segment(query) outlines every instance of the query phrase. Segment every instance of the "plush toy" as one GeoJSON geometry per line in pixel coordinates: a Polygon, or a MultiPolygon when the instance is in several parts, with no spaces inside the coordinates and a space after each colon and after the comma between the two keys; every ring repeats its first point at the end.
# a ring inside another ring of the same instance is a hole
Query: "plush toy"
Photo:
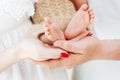
{"type": "Polygon", "coordinates": [[[76,12],[75,8],[73,4],[70,0],[40,0],[36,3],[35,4],[35,13],[32,19],[34,24],[35,24],[29,31],[29,35],[30,37],[39,38],[40,40],[40,36],[43,35],[44,35],[44,25],[43,27],[44,21],[44,17],[47,17],[48,16],[56,20],[61,24],[60,28],[64,31],[68,24],[71,19],[75,13],[76,12]]]}

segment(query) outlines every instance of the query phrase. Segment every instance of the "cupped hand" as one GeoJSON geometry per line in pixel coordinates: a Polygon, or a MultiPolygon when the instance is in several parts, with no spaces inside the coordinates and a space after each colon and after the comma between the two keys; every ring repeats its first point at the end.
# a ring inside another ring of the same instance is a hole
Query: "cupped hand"
{"type": "Polygon", "coordinates": [[[40,40],[36,39],[27,39],[23,41],[19,46],[20,51],[22,55],[20,56],[24,59],[25,58],[30,58],[31,59],[40,61],[45,60],[52,59],[56,59],[60,58],[62,52],[63,53],[67,53],[65,51],[57,48],[52,48],[48,45],[41,42],[40,40]]]}
{"type": "Polygon", "coordinates": [[[96,51],[98,50],[100,42],[99,41],[97,38],[90,36],[88,37],[86,37],[78,41],[70,41],[60,40],[55,42],[54,44],[55,46],[63,49],[67,51],[71,52],[71,53],[68,58],[64,58],[53,60],[38,62],[35,63],[38,64],[39,64],[45,67],[50,68],[57,68],[59,67],[70,68],[85,62],[91,60],[95,59],[96,55],[96,51]]]}
{"type": "Polygon", "coordinates": [[[76,41],[68,40],[70,41],[60,40],[55,42],[54,45],[55,46],[63,49],[69,51],[67,52],[78,53],[83,54],[87,54],[87,55],[91,53],[95,53],[95,51],[96,51],[98,47],[100,42],[99,41],[96,37],[90,36],[88,36],[83,38],[80,40],[76,41]]]}

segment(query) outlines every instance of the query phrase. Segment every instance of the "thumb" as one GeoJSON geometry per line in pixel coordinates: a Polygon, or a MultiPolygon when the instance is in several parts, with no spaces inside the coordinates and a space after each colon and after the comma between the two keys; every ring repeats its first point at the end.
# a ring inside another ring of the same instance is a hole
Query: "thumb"
{"type": "Polygon", "coordinates": [[[54,41],[54,46],[61,48],[69,52],[76,53],[80,53],[81,55],[82,51],[80,49],[79,43],[78,45],[77,42],[71,41],[59,40],[55,42],[54,41]]]}

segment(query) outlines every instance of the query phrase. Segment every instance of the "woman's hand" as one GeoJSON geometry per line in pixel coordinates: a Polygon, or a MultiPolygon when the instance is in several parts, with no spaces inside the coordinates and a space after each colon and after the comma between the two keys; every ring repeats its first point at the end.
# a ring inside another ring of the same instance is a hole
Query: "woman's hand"
{"type": "Polygon", "coordinates": [[[25,59],[23,58],[29,58],[35,60],[39,60],[39,61],[51,59],[56,59],[60,58],[61,54],[61,53],[65,53],[68,54],[66,52],[60,49],[54,48],[52,48],[48,45],[43,43],[37,39],[28,39],[24,41],[19,45],[19,49],[21,50],[19,50],[21,54],[21,58],[25,59]]]}
{"type": "Polygon", "coordinates": [[[73,52],[73,54],[70,54],[68,58],[63,58],[55,60],[46,61],[40,62],[36,62],[36,64],[39,64],[44,66],[48,68],[57,68],[59,67],[70,68],[85,62],[87,61],[94,60],[99,60],[97,59],[102,60],[100,59],[104,60],[102,59],[107,60],[120,60],[120,40],[98,40],[97,38],[90,36],[91,37],[86,37],[78,41],[63,41],[65,40],[59,41],[57,41],[53,44],[58,47],[66,50],[70,52],[73,52]],[[82,54],[77,54],[77,53],[81,53],[82,54]]]}
{"type": "Polygon", "coordinates": [[[36,61],[37,60],[41,61],[44,60],[53,59],[57,59],[61,57],[61,53],[63,52],[64,53],[66,52],[60,49],[54,48],[49,47],[48,45],[44,44],[40,41],[36,39],[28,39],[22,42],[17,45],[7,49],[5,51],[1,52],[0,53],[0,72],[4,71],[6,69],[12,65],[22,60],[23,59],[24,59],[28,58],[36,61]]]}
{"type": "Polygon", "coordinates": [[[68,40],[70,41],[60,40],[55,42],[54,45],[54,46],[64,49],[69,52],[76,53],[85,54],[89,55],[88,54],[92,53],[92,54],[96,52],[97,48],[99,47],[100,41],[96,38],[92,36],[88,36],[88,37],[83,38],[80,40],[76,41],[68,40]]]}
{"type": "Polygon", "coordinates": [[[96,59],[94,58],[98,55],[94,54],[100,49],[99,46],[100,48],[100,43],[98,39],[94,37],[90,36],[91,37],[86,37],[78,41],[70,41],[60,40],[55,42],[54,44],[55,46],[63,49],[67,51],[71,52],[71,53],[68,58],[63,58],[55,60],[52,60],[40,62],[36,62],[34,63],[42,65],[48,68],[55,68],[59,67],[70,68],[85,62],[91,60],[96,59]]]}

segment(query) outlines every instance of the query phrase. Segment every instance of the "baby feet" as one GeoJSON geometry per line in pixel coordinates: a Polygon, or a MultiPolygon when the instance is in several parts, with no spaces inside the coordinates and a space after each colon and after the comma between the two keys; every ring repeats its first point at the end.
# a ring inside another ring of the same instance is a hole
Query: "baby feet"
{"type": "Polygon", "coordinates": [[[81,7],[76,13],[73,17],[69,24],[68,25],[65,31],[65,37],[68,39],[72,39],[84,32],[85,34],[89,34],[88,33],[87,29],[89,29],[89,25],[93,22],[94,18],[93,10],[92,9],[88,9],[88,6],[85,4],[84,3],[81,7]]]}
{"type": "Polygon", "coordinates": [[[64,34],[60,28],[60,26],[58,22],[49,17],[46,17],[44,18],[45,22],[45,34],[48,38],[49,40],[53,41],[53,42],[57,40],[61,40],[65,39],[64,34]]]}
{"type": "Polygon", "coordinates": [[[67,39],[69,40],[74,38],[77,37],[75,40],[77,39],[81,39],[81,38],[86,36],[86,35],[90,33],[91,32],[87,30],[89,30],[89,25],[93,22],[94,18],[93,10],[92,9],[88,9],[88,6],[85,4],[81,6],[81,7],[76,13],[73,17],[69,24],[68,25],[65,31],[65,33],[63,33],[63,32],[60,28],[60,24],[56,21],[49,17],[46,17],[44,18],[45,22],[45,34],[49,40],[54,42],[54,41],[58,40],[62,40],[66,38],[67,39]],[[65,38],[64,36],[65,34],[65,38]]]}

